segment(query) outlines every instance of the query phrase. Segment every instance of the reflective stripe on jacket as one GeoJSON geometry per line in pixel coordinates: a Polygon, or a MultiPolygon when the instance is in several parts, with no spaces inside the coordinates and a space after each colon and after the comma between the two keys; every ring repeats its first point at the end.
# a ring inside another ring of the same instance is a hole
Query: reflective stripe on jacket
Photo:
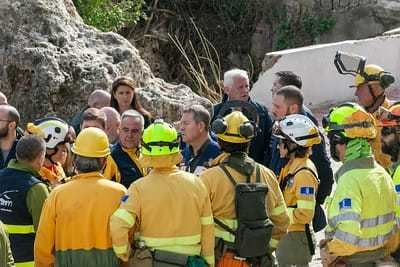
{"type": "Polygon", "coordinates": [[[33,262],[34,256],[33,252],[35,233],[32,216],[29,212],[26,202],[27,194],[30,188],[34,185],[40,183],[40,181],[27,171],[18,170],[13,168],[6,168],[0,171],[0,219],[4,224],[9,237],[13,256],[16,264],[29,264],[26,266],[33,266],[33,262]]]}
{"type": "MultiPolygon", "coordinates": [[[[145,177],[134,182],[130,187],[127,194],[123,199],[119,209],[111,216],[110,225],[114,251],[122,260],[127,261],[130,253],[130,245],[129,234],[132,230],[135,233],[140,232],[139,239],[144,242],[147,247],[188,255],[201,255],[210,265],[214,265],[214,242],[213,219],[211,211],[211,207],[206,188],[198,177],[170,166],[161,169],[155,168],[145,177]]],[[[167,158],[164,162],[169,162],[167,158]]]]}
{"type": "Polygon", "coordinates": [[[384,247],[390,238],[391,239],[397,228],[395,212],[396,198],[394,186],[390,176],[387,173],[380,165],[376,163],[373,157],[366,157],[357,159],[346,161],[337,172],[337,188],[332,198],[328,200],[328,222],[327,235],[334,239],[328,243],[329,252],[339,256],[344,256],[351,255],[358,252],[373,250],[384,247]]]}
{"type": "Polygon", "coordinates": [[[120,184],[107,180],[99,172],[91,172],[89,173],[83,173],[75,176],[67,183],[54,189],[50,194],[44,205],[40,220],[35,242],[35,266],[46,267],[73,267],[77,266],[92,267],[119,267],[119,261],[112,249],[112,245],[109,227],[109,218],[118,207],[122,196],[126,193],[126,189],[120,184]]]}
{"type": "MultiPolygon", "coordinates": [[[[213,167],[204,171],[200,176],[207,188],[210,198],[214,217],[219,219],[232,228],[236,230],[237,224],[235,206],[235,189],[232,184],[222,169],[218,165],[228,157],[229,153],[223,153],[213,161],[213,167]]],[[[260,171],[261,181],[267,185],[268,191],[266,198],[266,210],[269,217],[274,225],[270,246],[275,249],[281,237],[286,233],[289,222],[289,218],[285,203],[276,178],[272,171],[260,164],[260,171]]],[[[215,224],[215,235],[229,242],[233,242],[235,237],[215,224]]],[[[245,182],[247,177],[228,166],[227,166],[225,166],[237,182],[245,182]]],[[[251,181],[256,181],[255,171],[251,177],[251,181]]]]}
{"type": "Polygon", "coordinates": [[[288,209],[290,220],[288,231],[305,231],[305,224],[311,225],[313,219],[316,200],[315,201],[318,185],[318,181],[314,174],[316,175],[316,169],[312,161],[307,157],[302,158],[295,158],[289,161],[285,167],[283,168],[279,177],[279,182],[282,183],[282,180],[289,175],[296,173],[290,180],[288,180],[285,188],[283,194],[288,209]],[[309,168],[312,172],[308,170],[304,169],[298,172],[297,171],[305,167],[309,168]]]}

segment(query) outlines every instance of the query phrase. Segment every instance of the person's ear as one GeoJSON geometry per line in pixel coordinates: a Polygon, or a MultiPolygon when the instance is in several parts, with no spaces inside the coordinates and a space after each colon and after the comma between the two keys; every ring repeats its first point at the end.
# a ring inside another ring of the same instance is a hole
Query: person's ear
{"type": "Polygon", "coordinates": [[[290,114],[297,114],[300,110],[300,109],[298,104],[292,104],[289,106],[289,110],[290,114]]]}

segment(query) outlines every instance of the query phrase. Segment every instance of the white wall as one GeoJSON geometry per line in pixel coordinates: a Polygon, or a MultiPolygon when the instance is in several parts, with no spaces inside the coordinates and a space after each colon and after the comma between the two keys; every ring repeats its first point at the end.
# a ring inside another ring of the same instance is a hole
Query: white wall
{"type": "Polygon", "coordinates": [[[303,85],[303,91],[305,98],[305,104],[314,107],[323,105],[329,103],[334,103],[354,99],[354,89],[349,87],[353,82],[353,77],[349,75],[340,75],[337,71],[333,63],[334,57],[337,50],[358,54],[367,57],[367,64],[376,64],[382,66],[385,70],[393,73],[396,78],[396,82],[391,88],[400,88],[400,34],[397,35],[385,36],[368,39],[352,41],[347,41],[280,51],[267,54],[263,64],[268,64],[272,58],[278,58],[276,63],[271,67],[260,74],[258,81],[254,84],[251,94],[252,98],[270,107],[271,105],[271,94],[270,89],[275,78],[274,73],[285,70],[289,70],[294,72],[302,77],[303,85]]]}

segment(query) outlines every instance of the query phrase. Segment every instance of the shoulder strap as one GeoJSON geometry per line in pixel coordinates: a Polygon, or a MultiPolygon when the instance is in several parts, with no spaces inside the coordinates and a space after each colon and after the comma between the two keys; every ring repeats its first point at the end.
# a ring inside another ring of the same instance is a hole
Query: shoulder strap
{"type": "Polygon", "coordinates": [[[236,232],[228,226],[225,224],[220,220],[215,217],[214,216],[214,221],[215,223],[226,231],[234,235],[236,235],[236,232]]]}
{"type": "Polygon", "coordinates": [[[238,185],[237,184],[236,182],[230,173],[225,166],[225,164],[220,164],[219,166],[224,172],[227,176],[233,185],[234,186],[238,185]]]}
{"type": "Polygon", "coordinates": [[[261,181],[260,167],[259,164],[256,164],[256,183],[260,183],[261,181]]]}
{"type": "Polygon", "coordinates": [[[292,174],[290,175],[294,176],[301,171],[306,170],[307,170],[317,179],[318,183],[319,181],[317,174],[310,168],[306,167],[303,167],[297,170],[292,174]]]}

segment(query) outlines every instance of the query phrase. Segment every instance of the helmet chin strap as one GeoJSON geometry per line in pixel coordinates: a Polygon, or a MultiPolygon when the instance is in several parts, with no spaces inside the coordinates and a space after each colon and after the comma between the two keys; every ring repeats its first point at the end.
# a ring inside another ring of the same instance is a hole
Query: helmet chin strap
{"type": "Polygon", "coordinates": [[[55,165],[56,164],[58,164],[52,160],[52,156],[54,156],[58,151],[57,145],[54,149],[54,152],[50,154],[49,154],[46,152],[45,158],[49,160],[51,163],[55,165]]]}
{"type": "Polygon", "coordinates": [[[377,96],[374,93],[371,85],[368,82],[368,87],[370,95],[373,97],[373,102],[371,105],[367,106],[365,106],[365,108],[368,112],[372,113],[376,111],[383,103],[386,97],[384,92],[381,94],[377,96]]]}

